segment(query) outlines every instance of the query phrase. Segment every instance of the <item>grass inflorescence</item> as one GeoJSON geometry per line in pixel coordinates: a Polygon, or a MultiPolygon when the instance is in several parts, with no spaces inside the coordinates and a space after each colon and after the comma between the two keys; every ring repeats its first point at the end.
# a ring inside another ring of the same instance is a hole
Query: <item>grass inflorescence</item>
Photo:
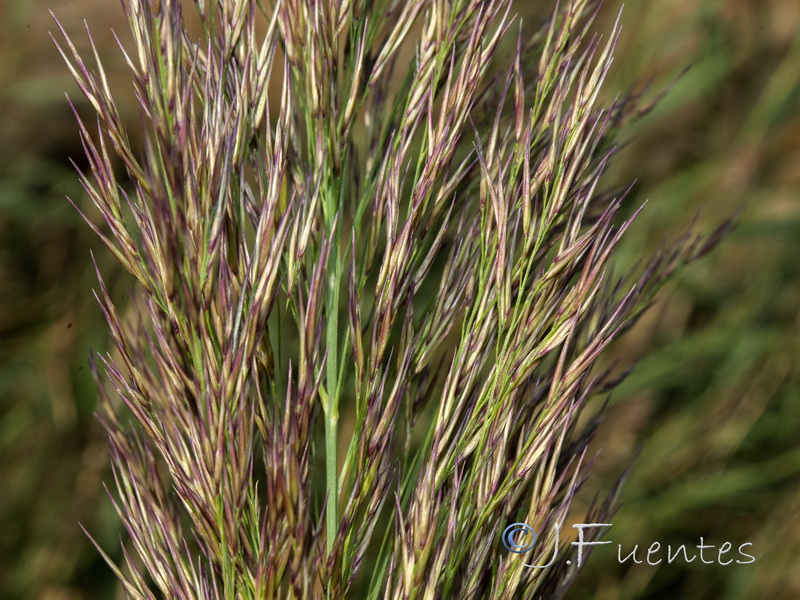
{"type": "MultiPolygon", "coordinates": [[[[100,356],[101,419],[108,433],[117,491],[115,505],[128,533],[123,566],[109,559],[129,598],[342,598],[357,592],[368,598],[506,598],[563,596],[577,571],[562,564],[531,570],[498,542],[504,526],[516,520],[531,524],[546,547],[567,515],[587,468],[586,451],[597,422],[578,418],[589,399],[616,386],[619,372],[594,368],[599,356],[646,308],[656,290],[682,266],[710,251],[726,228],[702,238],[687,234],[627,274],[611,273],[615,247],[636,216],[621,217],[627,188],[600,185],[619,128],[645,110],[634,95],[604,106],[598,101],[620,28],[604,39],[589,35],[597,2],[572,0],[535,28],[512,18],[511,2],[495,0],[279,1],[268,7],[255,0],[183,3],[176,0],[122,0],[135,46],[124,51],[140,108],[143,149],[134,147],[123,124],[97,51],[90,67],[64,33],[59,49],[98,117],[95,135],[78,119],[90,169],[80,179],[103,221],[86,220],[135,281],[132,315],[118,312],[100,274],[99,302],[112,332],[116,353],[100,356]],[[277,101],[268,91],[274,81],[281,87],[277,101]]],[[[614,509],[614,489],[589,515],[600,521],[614,509]]]]}

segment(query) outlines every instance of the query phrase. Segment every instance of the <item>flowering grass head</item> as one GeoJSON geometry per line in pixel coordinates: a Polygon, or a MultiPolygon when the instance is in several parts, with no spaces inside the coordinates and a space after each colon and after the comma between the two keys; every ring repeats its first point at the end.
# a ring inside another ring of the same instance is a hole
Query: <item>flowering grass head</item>
{"type": "MultiPolygon", "coordinates": [[[[119,314],[99,273],[98,300],[110,327],[117,352],[100,356],[98,383],[114,466],[117,509],[130,537],[121,567],[109,558],[129,598],[482,598],[561,597],[577,571],[564,565],[529,570],[499,542],[507,523],[529,522],[547,547],[556,523],[564,522],[587,469],[586,450],[596,423],[578,419],[589,399],[614,387],[618,377],[595,367],[610,343],[635,321],[660,285],[686,263],[707,253],[723,233],[679,239],[631,273],[612,275],[614,249],[636,216],[620,217],[626,190],[600,185],[617,129],[643,110],[634,98],[620,97],[608,107],[598,101],[620,27],[604,39],[588,35],[597,3],[587,0],[566,1],[547,21],[533,27],[514,18],[510,2],[473,0],[279,1],[269,6],[255,0],[182,3],[176,0],[122,0],[134,42],[124,51],[141,114],[142,149],[132,145],[96,51],[90,64],[79,55],[64,32],[58,47],[98,117],[94,133],[78,118],[90,169],[80,179],[103,221],[86,220],[135,281],[132,314],[119,314]],[[280,85],[279,98],[269,95],[270,83],[280,85]]],[[[602,519],[613,507],[613,491],[590,515],[602,519]]]]}

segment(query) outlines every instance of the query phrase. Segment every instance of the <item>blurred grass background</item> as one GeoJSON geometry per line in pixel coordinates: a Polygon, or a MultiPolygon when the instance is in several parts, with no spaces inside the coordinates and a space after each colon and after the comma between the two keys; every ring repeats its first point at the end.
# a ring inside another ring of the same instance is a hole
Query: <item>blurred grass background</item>
{"type": "MultiPolygon", "coordinates": [[[[800,209],[800,2],[781,0],[635,0],[626,4],[620,43],[606,90],[609,96],[652,78],[655,93],[692,65],[657,108],[625,132],[630,143],[613,162],[608,181],[638,180],[631,205],[651,200],[626,238],[620,269],[684,229],[700,211],[699,228],[710,228],[748,202],[737,229],[716,251],[664,290],[653,309],[612,352],[623,363],[643,357],[635,371],[613,396],[595,448],[599,451],[587,492],[609,487],[638,446],[643,448],[621,497],[623,505],[607,535],[629,552],[635,544],[712,544],[753,542],[753,565],[618,565],[615,545],[596,548],[570,597],[606,600],[671,598],[800,599],[800,451],[799,286],[800,209]]],[[[114,272],[110,258],[64,198],[66,194],[88,209],[69,158],[82,165],[77,128],[62,94],[67,91],[81,110],[87,109],[46,33],[54,28],[43,0],[0,2],[0,455],[0,598],[62,600],[119,597],[113,577],[77,525],[81,521],[107,550],[117,549],[120,526],[102,486],[110,480],[103,438],[92,414],[96,395],[88,368],[89,349],[108,349],[105,325],[90,292],[95,283],[88,251],[93,250],[105,273],[114,272]]],[[[56,14],[83,48],[82,18],[86,16],[128,116],[136,117],[111,29],[126,32],[119,3],[100,0],[69,0],[59,3],[56,14]]],[[[607,1],[595,30],[608,31],[621,3],[607,1]]],[[[116,295],[124,299],[125,286],[111,278],[116,295]]]]}

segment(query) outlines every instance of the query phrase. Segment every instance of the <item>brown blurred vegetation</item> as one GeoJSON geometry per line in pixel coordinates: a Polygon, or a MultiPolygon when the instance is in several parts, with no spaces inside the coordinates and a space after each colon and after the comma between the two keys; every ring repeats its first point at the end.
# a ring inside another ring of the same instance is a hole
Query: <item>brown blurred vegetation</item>
{"type": "MultiPolygon", "coordinates": [[[[597,443],[599,455],[586,492],[607,488],[640,444],[645,443],[622,497],[623,506],[606,538],[647,545],[652,541],[694,543],[699,539],[753,543],[758,562],[746,567],[616,565],[616,550],[596,549],[572,596],[604,599],[663,598],[788,599],[800,597],[800,528],[798,524],[800,449],[796,441],[800,416],[800,374],[798,370],[798,253],[800,246],[800,3],[782,0],[654,0],[628,3],[623,14],[623,32],[607,90],[609,96],[652,78],[651,98],[693,64],[657,108],[625,132],[630,142],[612,166],[608,182],[639,180],[630,207],[651,200],[627,238],[620,269],[687,226],[700,210],[699,227],[709,228],[747,202],[738,228],[716,252],[664,290],[652,311],[613,352],[622,363],[646,356],[612,400],[597,443]]],[[[63,92],[90,115],[47,33],[55,27],[42,0],[0,2],[0,465],[0,597],[57,599],[120,598],[111,574],[79,528],[79,520],[108,551],[117,548],[120,526],[101,484],[111,482],[102,436],[92,414],[96,393],[87,367],[90,348],[103,351],[108,347],[104,323],[90,292],[95,283],[89,251],[109,274],[113,262],[63,196],[87,208],[69,158],[83,165],[77,129],[63,92]]],[[[64,0],[54,10],[81,50],[88,49],[82,29],[86,17],[121,105],[135,125],[135,105],[111,27],[126,40],[124,17],[117,1],[64,0]]],[[[607,31],[620,3],[607,1],[596,30],[607,31]]],[[[125,281],[111,279],[116,295],[126,296],[125,281]]]]}
{"type": "MultiPolygon", "coordinates": [[[[113,542],[119,531],[101,484],[108,476],[103,440],[92,415],[95,394],[87,364],[89,347],[105,348],[105,335],[91,295],[92,280],[88,250],[100,248],[63,197],[68,194],[80,202],[81,192],[68,158],[72,157],[80,166],[82,151],[64,92],[77,99],[77,90],[46,32],[54,27],[45,2],[0,2],[0,194],[0,398],[0,480],[4,491],[0,497],[0,597],[57,599],[109,597],[109,578],[77,524],[78,520],[113,542]]],[[[80,0],[62,2],[57,11],[71,31],[78,32],[84,14],[92,24],[118,73],[120,63],[112,49],[108,25],[124,30],[118,3],[80,0]]]]}

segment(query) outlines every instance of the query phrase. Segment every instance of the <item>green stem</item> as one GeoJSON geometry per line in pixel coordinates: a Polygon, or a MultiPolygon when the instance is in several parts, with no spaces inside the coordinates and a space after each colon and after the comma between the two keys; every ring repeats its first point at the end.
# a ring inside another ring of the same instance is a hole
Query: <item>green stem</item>
{"type": "Polygon", "coordinates": [[[338,407],[340,391],[338,367],[338,348],[339,344],[338,315],[340,284],[340,263],[339,246],[341,225],[333,218],[330,226],[334,231],[328,276],[326,347],[327,351],[326,368],[326,387],[327,401],[323,403],[325,415],[326,475],[327,497],[326,515],[327,547],[328,554],[331,553],[339,524],[338,505],[339,501],[338,468],[338,407]]]}
{"type": "Polygon", "coordinates": [[[338,527],[338,481],[337,446],[337,436],[338,414],[328,414],[325,419],[326,468],[327,476],[327,490],[328,496],[326,512],[327,536],[327,552],[331,553],[338,527]]]}

